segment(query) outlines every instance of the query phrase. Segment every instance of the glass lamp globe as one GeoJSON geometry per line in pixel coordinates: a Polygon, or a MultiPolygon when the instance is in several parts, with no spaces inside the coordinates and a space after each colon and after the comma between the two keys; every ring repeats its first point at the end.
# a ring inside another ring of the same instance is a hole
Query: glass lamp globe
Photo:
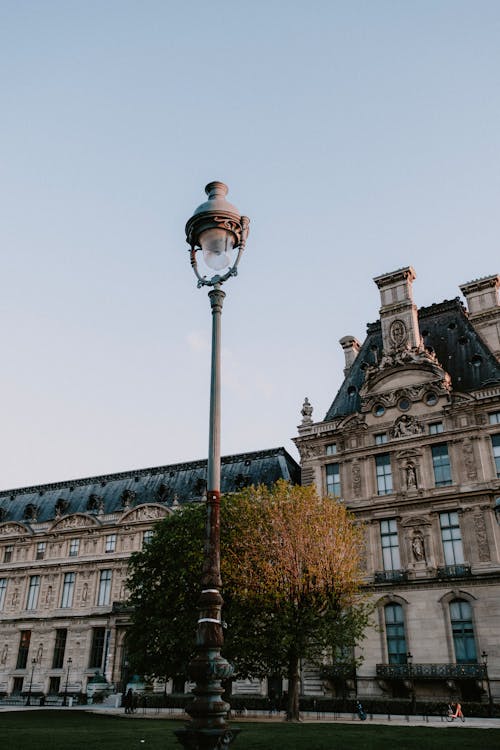
{"type": "Polygon", "coordinates": [[[234,248],[235,240],[234,235],[230,232],[222,228],[212,227],[201,232],[198,240],[201,247],[206,265],[210,268],[216,271],[220,271],[230,266],[232,262],[232,252],[234,248]]]}

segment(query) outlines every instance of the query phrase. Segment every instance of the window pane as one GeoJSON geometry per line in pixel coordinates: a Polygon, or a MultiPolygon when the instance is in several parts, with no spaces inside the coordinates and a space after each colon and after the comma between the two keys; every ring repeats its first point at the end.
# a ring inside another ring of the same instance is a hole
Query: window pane
{"type": "Polygon", "coordinates": [[[387,443],[388,438],[387,437],[387,433],[380,433],[375,435],[375,445],[379,445],[387,443]]]}
{"type": "Polygon", "coordinates": [[[80,541],[79,539],[73,539],[70,541],[69,554],[71,556],[77,556],[79,551],[79,547],[80,541]]]}
{"type": "Polygon", "coordinates": [[[455,652],[456,663],[468,663],[477,661],[477,657],[472,619],[472,612],[469,602],[462,600],[456,600],[450,603],[450,615],[455,652]]]}
{"type": "Polygon", "coordinates": [[[56,629],[56,636],[54,650],[52,665],[52,668],[62,668],[64,664],[64,657],[66,645],[67,633],[67,629],[56,629]]]}
{"type": "Polygon", "coordinates": [[[74,586],[75,580],[75,573],[66,573],[64,576],[63,591],[62,596],[61,607],[66,608],[72,606],[74,586]]]}
{"type": "Polygon", "coordinates": [[[98,596],[98,600],[97,604],[100,606],[109,605],[110,601],[111,593],[111,588],[112,570],[103,570],[100,574],[100,579],[98,596]]]}
{"type": "Polygon", "coordinates": [[[392,474],[390,458],[390,454],[384,454],[376,457],[377,490],[379,495],[391,494],[393,490],[392,481],[392,474]]]}
{"type": "Polygon", "coordinates": [[[4,606],[6,596],[7,580],[6,578],[0,578],[0,610],[2,610],[4,606]]]}
{"type": "Polygon", "coordinates": [[[326,455],[335,455],[337,452],[337,444],[335,443],[331,443],[333,444],[326,445],[326,455]]]}
{"type": "Polygon", "coordinates": [[[494,412],[489,414],[489,423],[492,424],[500,424],[500,411],[496,412],[494,412]]]}
{"type": "Polygon", "coordinates": [[[42,559],[45,557],[46,546],[46,542],[39,542],[37,545],[36,558],[37,560],[42,559]]]}
{"type": "Polygon", "coordinates": [[[406,644],[403,609],[399,604],[390,604],[385,606],[385,619],[388,656],[390,664],[405,664],[407,651],[406,644]]]}
{"type": "Polygon", "coordinates": [[[341,497],[340,471],[339,464],[335,463],[336,464],[328,464],[326,467],[326,484],[327,494],[330,496],[341,497]]]}
{"type": "Polygon", "coordinates": [[[429,425],[429,434],[433,435],[434,434],[439,434],[443,432],[443,424],[442,422],[438,422],[429,425]]]}
{"type": "Polygon", "coordinates": [[[38,601],[38,597],[40,585],[40,576],[31,576],[30,579],[28,594],[27,603],[27,609],[32,610],[36,609],[38,601]]]}
{"type": "Polygon", "coordinates": [[[450,463],[448,453],[448,448],[446,444],[433,446],[431,447],[435,482],[435,487],[449,485],[452,483],[450,463]]]}
{"type": "Polygon", "coordinates": [[[89,668],[101,668],[102,664],[104,648],[105,634],[105,628],[101,627],[93,628],[92,633],[92,641],[89,662],[89,668]]]}
{"type": "Polygon", "coordinates": [[[495,464],[496,473],[497,477],[500,477],[500,434],[492,436],[492,445],[495,464]]]}
{"type": "Polygon", "coordinates": [[[396,519],[382,520],[380,524],[382,550],[384,570],[399,570],[401,567],[399,549],[399,545],[396,519]]]}
{"type": "Polygon", "coordinates": [[[31,634],[31,630],[25,630],[20,632],[20,640],[17,660],[16,667],[18,669],[25,669],[27,665],[27,660],[30,643],[31,634]]]}
{"type": "Polygon", "coordinates": [[[108,553],[110,552],[114,552],[116,547],[116,534],[106,535],[105,546],[105,552],[108,553]]]}
{"type": "Polygon", "coordinates": [[[440,522],[445,564],[452,565],[463,564],[464,560],[460,526],[457,512],[446,512],[440,514],[440,522]]]}

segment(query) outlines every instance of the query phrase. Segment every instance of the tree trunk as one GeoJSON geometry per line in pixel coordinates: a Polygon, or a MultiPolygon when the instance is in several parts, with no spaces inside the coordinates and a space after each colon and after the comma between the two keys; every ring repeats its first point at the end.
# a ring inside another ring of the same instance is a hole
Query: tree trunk
{"type": "Polygon", "coordinates": [[[300,721],[299,708],[299,693],[300,685],[299,662],[299,658],[297,654],[291,654],[289,659],[288,680],[288,692],[287,721],[300,721]]]}

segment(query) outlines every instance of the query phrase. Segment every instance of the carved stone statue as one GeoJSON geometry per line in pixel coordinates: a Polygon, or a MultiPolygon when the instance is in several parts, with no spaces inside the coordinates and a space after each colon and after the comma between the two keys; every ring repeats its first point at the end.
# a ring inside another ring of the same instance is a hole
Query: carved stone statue
{"type": "Polygon", "coordinates": [[[418,533],[414,535],[412,542],[412,550],[414,558],[417,562],[425,560],[425,556],[424,541],[422,535],[418,533]]]}
{"type": "Polygon", "coordinates": [[[405,468],[406,486],[408,490],[412,490],[417,488],[417,482],[415,466],[409,462],[405,468]]]}
{"type": "Polygon", "coordinates": [[[310,403],[306,396],[302,407],[301,412],[303,418],[302,420],[302,424],[309,424],[313,422],[312,418],[313,408],[310,403]]]}

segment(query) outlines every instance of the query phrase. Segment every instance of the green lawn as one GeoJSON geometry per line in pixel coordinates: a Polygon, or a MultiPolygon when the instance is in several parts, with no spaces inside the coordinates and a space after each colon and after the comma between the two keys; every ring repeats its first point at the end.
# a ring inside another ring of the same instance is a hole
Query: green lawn
{"type": "MultiPolygon", "coordinates": [[[[446,747],[455,750],[498,750],[500,746],[500,729],[469,729],[465,726],[451,726],[444,729],[421,727],[413,728],[369,724],[318,724],[248,723],[242,722],[243,731],[232,746],[236,750],[275,750],[280,747],[289,750],[387,750],[395,747],[399,750],[441,750],[446,747]]],[[[172,750],[181,748],[172,733],[175,728],[182,726],[180,722],[161,719],[146,719],[99,715],[78,711],[63,710],[59,711],[25,711],[0,713],[0,742],[2,750],[172,750]]]]}

